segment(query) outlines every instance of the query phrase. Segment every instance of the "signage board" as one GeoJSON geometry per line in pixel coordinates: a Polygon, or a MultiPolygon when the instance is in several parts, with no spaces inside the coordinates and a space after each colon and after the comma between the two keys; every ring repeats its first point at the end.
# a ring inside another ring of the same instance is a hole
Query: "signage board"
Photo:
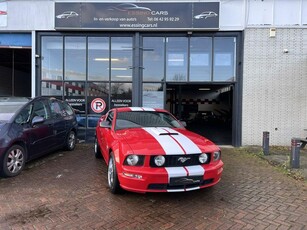
{"type": "Polygon", "coordinates": [[[66,3],[55,2],[55,29],[76,29],[127,30],[170,30],[168,29],[179,30],[185,29],[189,30],[198,29],[211,29],[217,30],[219,27],[219,2],[201,2],[157,3],[141,3],[143,2],[133,3],[128,2],[122,3],[118,2],[108,3],[102,3],[94,2],[90,3],[84,2],[75,3],[65,2],[66,3]]]}

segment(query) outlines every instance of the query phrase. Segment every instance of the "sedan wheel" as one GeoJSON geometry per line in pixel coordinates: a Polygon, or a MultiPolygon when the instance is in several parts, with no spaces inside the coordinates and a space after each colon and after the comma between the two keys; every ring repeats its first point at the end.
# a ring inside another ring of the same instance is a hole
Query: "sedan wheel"
{"type": "Polygon", "coordinates": [[[23,169],[25,165],[25,160],[26,160],[24,148],[18,145],[14,145],[6,152],[1,163],[2,170],[1,171],[2,176],[6,177],[10,177],[17,176],[23,169]]]}
{"type": "Polygon", "coordinates": [[[70,132],[67,137],[66,141],[66,145],[65,148],[70,151],[74,149],[76,145],[76,135],[74,131],[70,131],[70,132]]]}
{"type": "Polygon", "coordinates": [[[121,192],[121,189],[119,184],[117,172],[114,158],[114,154],[112,153],[111,152],[108,167],[108,184],[111,191],[114,194],[121,192]]]}
{"type": "Polygon", "coordinates": [[[95,157],[98,158],[102,158],[102,157],[99,144],[98,143],[97,137],[95,137],[94,148],[95,157]]]}

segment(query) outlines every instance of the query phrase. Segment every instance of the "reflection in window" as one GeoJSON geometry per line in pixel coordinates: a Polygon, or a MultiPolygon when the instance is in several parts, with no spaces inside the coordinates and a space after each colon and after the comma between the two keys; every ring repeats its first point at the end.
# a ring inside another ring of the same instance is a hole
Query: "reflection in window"
{"type": "Polygon", "coordinates": [[[65,37],[65,79],[68,80],[85,80],[86,78],[86,38],[84,37],[65,37]]]}
{"type": "Polygon", "coordinates": [[[164,78],[164,63],[165,65],[164,56],[164,50],[165,38],[159,37],[144,37],[143,42],[143,48],[144,46],[143,53],[143,80],[146,81],[162,81],[164,78]]]}
{"type": "Polygon", "coordinates": [[[130,37],[112,37],[111,40],[111,80],[114,81],[132,81],[132,38],[130,37]]]}
{"type": "Polygon", "coordinates": [[[65,96],[84,96],[85,94],[85,86],[84,82],[65,82],[65,96]]]}
{"type": "Polygon", "coordinates": [[[42,81],[41,86],[41,95],[44,96],[62,96],[63,94],[63,82],[61,81],[42,81]]]}
{"type": "Polygon", "coordinates": [[[95,128],[97,125],[97,123],[100,117],[100,115],[97,116],[93,115],[94,116],[88,116],[87,119],[88,127],[91,128],[95,128]]]}
{"type": "Polygon", "coordinates": [[[109,56],[109,38],[105,37],[89,37],[88,40],[88,79],[91,80],[109,80],[109,65],[110,61],[109,56]]]}
{"type": "Polygon", "coordinates": [[[158,108],[164,108],[164,99],[163,84],[159,83],[144,83],[143,86],[143,107],[158,108]]]}
{"type": "Polygon", "coordinates": [[[187,53],[188,43],[188,39],[185,37],[169,37],[167,39],[166,64],[167,62],[166,71],[166,77],[167,81],[186,81],[187,79],[187,59],[188,55],[187,53]]]}
{"type": "Polygon", "coordinates": [[[235,58],[236,50],[236,39],[233,37],[220,37],[214,39],[214,65],[213,74],[214,72],[213,80],[216,81],[235,81],[235,62],[236,56],[235,58]]]}
{"type": "Polygon", "coordinates": [[[88,84],[88,91],[87,95],[90,96],[108,96],[109,94],[109,83],[105,82],[91,82],[89,83],[88,84]]]}
{"type": "Polygon", "coordinates": [[[195,37],[190,39],[190,81],[210,81],[211,79],[212,55],[212,38],[206,37],[195,37]]]}
{"type": "Polygon", "coordinates": [[[63,37],[51,36],[43,36],[42,39],[42,51],[41,55],[42,67],[42,74],[41,76],[44,81],[44,79],[49,80],[47,79],[56,80],[63,80],[63,37]]]}
{"type": "Polygon", "coordinates": [[[132,83],[112,83],[111,86],[111,108],[117,107],[121,107],[132,106],[132,83]]]}

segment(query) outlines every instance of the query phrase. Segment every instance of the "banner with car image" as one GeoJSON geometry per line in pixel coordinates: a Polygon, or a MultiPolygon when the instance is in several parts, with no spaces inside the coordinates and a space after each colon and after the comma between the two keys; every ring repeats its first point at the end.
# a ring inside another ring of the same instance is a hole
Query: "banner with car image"
{"type": "Polygon", "coordinates": [[[55,2],[55,29],[105,29],[128,30],[143,30],[170,29],[174,30],[183,29],[191,30],[196,29],[208,29],[215,30],[219,28],[219,2],[203,2],[157,3],[120,3],[116,2],[110,3],[99,3],[95,2],[91,3],[82,2],[76,3],[61,3],[55,2]]]}

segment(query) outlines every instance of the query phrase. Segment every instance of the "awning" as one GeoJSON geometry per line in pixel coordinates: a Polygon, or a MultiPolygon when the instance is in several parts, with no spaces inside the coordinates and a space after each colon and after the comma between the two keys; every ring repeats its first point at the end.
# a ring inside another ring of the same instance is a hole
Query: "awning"
{"type": "Polygon", "coordinates": [[[20,34],[9,33],[11,34],[5,33],[0,33],[0,48],[31,48],[31,34],[20,34]]]}

